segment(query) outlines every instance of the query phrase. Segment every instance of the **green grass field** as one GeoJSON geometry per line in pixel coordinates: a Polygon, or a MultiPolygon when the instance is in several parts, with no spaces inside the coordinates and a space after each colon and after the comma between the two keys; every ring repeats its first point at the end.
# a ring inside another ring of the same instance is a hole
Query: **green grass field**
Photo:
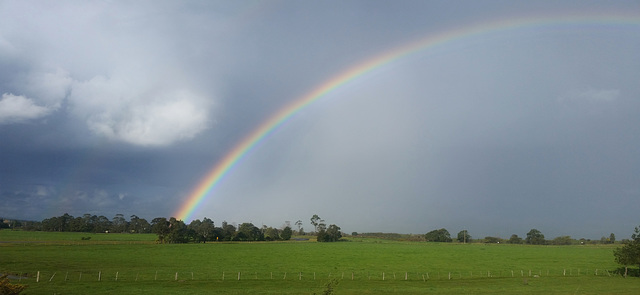
{"type": "Polygon", "coordinates": [[[619,267],[613,262],[613,246],[538,246],[495,244],[473,244],[408,242],[362,239],[336,243],[318,243],[311,241],[236,243],[178,244],[163,245],[154,244],[155,235],[50,233],[10,231],[0,231],[0,273],[23,274],[26,278],[20,279],[19,283],[30,285],[23,294],[112,294],[314,294],[321,294],[330,280],[335,280],[334,294],[421,294],[425,293],[454,294],[466,293],[479,294],[509,293],[514,294],[540,293],[571,294],[640,294],[640,280],[636,278],[624,278],[612,272],[619,267]],[[89,242],[80,238],[92,236],[89,242]],[[38,271],[41,275],[36,283],[38,271]]]}

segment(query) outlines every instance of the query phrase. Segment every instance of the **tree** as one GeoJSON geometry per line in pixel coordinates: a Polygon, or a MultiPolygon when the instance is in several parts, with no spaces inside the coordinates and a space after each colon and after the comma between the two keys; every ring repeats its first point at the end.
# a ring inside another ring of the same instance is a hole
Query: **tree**
{"type": "Polygon", "coordinates": [[[573,240],[572,239],[570,236],[562,236],[554,238],[551,242],[551,244],[556,245],[571,245],[573,240]]]}
{"type": "Polygon", "coordinates": [[[457,235],[457,241],[463,243],[465,243],[470,242],[471,238],[471,236],[469,235],[467,230],[461,230],[457,235]]]}
{"type": "Polygon", "coordinates": [[[496,244],[496,243],[500,243],[500,239],[501,238],[497,237],[488,236],[484,238],[485,243],[496,244]]]}
{"type": "Polygon", "coordinates": [[[518,235],[514,234],[512,234],[510,238],[507,242],[507,243],[512,244],[522,244],[523,240],[518,235]]]}
{"type": "Polygon", "coordinates": [[[310,220],[312,225],[314,226],[316,233],[318,230],[318,226],[320,222],[322,222],[321,218],[316,214],[314,214],[311,218],[310,220]]]}
{"type": "Polygon", "coordinates": [[[625,272],[624,276],[626,277],[628,272],[628,265],[640,265],[640,228],[636,226],[634,232],[632,235],[632,239],[624,242],[624,246],[616,248],[614,251],[614,258],[617,263],[625,266],[625,272]]]}
{"type": "Polygon", "coordinates": [[[614,244],[616,239],[614,233],[610,233],[609,239],[609,243],[614,244]]]}
{"type": "Polygon", "coordinates": [[[268,227],[265,231],[264,235],[264,239],[268,241],[273,241],[280,240],[280,235],[278,230],[272,227],[268,227]]]}
{"type": "Polygon", "coordinates": [[[130,224],[129,231],[132,233],[146,233],[150,232],[150,226],[146,219],[142,218],[139,218],[139,217],[135,215],[131,215],[130,220],[130,224]]]}
{"type": "Polygon", "coordinates": [[[431,231],[426,234],[425,235],[425,240],[429,242],[452,242],[452,237],[451,239],[450,234],[446,229],[442,228],[443,229],[433,230],[431,231]]]}
{"type": "Polygon", "coordinates": [[[298,228],[298,233],[299,235],[303,235],[304,233],[302,227],[302,222],[303,221],[299,220],[295,222],[295,224],[298,228]]]}
{"type": "Polygon", "coordinates": [[[331,224],[327,229],[326,226],[322,226],[318,225],[319,229],[317,233],[317,241],[320,242],[335,242],[341,239],[342,235],[340,231],[340,227],[334,224],[331,224]]]}
{"type": "Polygon", "coordinates": [[[159,218],[154,218],[151,223],[152,231],[154,233],[158,235],[157,243],[166,243],[167,241],[167,235],[169,234],[170,228],[169,230],[170,223],[163,217],[157,217],[159,218]]]}
{"type": "Polygon", "coordinates": [[[221,234],[223,234],[220,237],[221,240],[230,241],[235,236],[236,232],[236,227],[233,225],[229,224],[225,221],[222,222],[221,234]]]}
{"type": "Polygon", "coordinates": [[[286,226],[282,231],[280,235],[280,238],[283,240],[290,240],[293,232],[290,226],[286,226]]]}
{"type": "Polygon", "coordinates": [[[188,232],[187,227],[184,222],[173,217],[171,217],[169,221],[169,232],[165,240],[169,243],[188,243],[188,232]]]}
{"type": "Polygon", "coordinates": [[[116,214],[111,223],[110,232],[117,233],[122,233],[126,231],[127,227],[127,222],[123,214],[116,214]]]}
{"type": "Polygon", "coordinates": [[[538,230],[536,229],[531,229],[527,234],[527,238],[526,236],[525,241],[527,244],[536,245],[541,245],[545,244],[545,239],[544,235],[538,230]]]}
{"type": "Polygon", "coordinates": [[[264,237],[260,229],[252,224],[253,223],[244,223],[239,226],[237,231],[233,239],[233,240],[244,241],[260,241],[264,240],[264,237]]]}

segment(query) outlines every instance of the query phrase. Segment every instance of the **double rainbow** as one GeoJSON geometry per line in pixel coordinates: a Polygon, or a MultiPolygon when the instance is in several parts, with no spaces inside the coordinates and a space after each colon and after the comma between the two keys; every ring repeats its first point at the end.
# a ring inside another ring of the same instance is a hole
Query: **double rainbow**
{"type": "Polygon", "coordinates": [[[506,19],[479,24],[443,32],[393,49],[354,66],[325,81],[311,91],[287,105],[270,117],[249,134],[218,162],[213,168],[199,183],[188,196],[186,200],[174,214],[177,219],[184,220],[190,220],[195,212],[207,197],[211,196],[214,189],[236,164],[263,139],[301,110],[343,86],[371,71],[418,52],[440,46],[453,41],[479,35],[495,32],[514,30],[525,28],[584,25],[589,26],[629,26],[634,30],[638,30],[640,23],[640,15],[622,13],[602,14],[578,15],[565,15],[538,17],[523,17],[506,19]]]}

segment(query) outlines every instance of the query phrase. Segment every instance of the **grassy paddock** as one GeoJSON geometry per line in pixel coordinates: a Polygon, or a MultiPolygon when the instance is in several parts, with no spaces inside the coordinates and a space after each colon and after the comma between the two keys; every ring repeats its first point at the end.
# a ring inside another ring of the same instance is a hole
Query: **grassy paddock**
{"type": "Polygon", "coordinates": [[[15,241],[0,243],[0,272],[26,275],[20,282],[30,285],[25,293],[32,294],[56,293],[79,294],[121,293],[188,294],[304,294],[321,293],[329,281],[336,279],[335,294],[383,294],[394,293],[409,294],[432,293],[450,294],[469,293],[552,293],[590,294],[604,293],[640,294],[640,281],[636,278],[623,278],[612,273],[618,266],[613,262],[612,246],[542,246],[404,242],[396,242],[361,239],[357,241],[333,243],[297,242],[221,243],[166,245],[153,244],[154,236],[102,234],[88,241],[79,239],[88,234],[14,232],[0,231],[0,241],[15,241]],[[39,271],[41,281],[35,282],[39,271]],[[47,243],[35,242],[46,239],[47,243]]]}

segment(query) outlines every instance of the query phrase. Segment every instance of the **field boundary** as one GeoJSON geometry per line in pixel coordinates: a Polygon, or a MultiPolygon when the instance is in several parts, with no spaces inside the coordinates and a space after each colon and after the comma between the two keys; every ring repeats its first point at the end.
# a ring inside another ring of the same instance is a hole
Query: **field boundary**
{"type": "Polygon", "coordinates": [[[187,271],[169,271],[165,270],[151,271],[88,271],[84,272],[76,271],[58,271],[46,270],[33,273],[10,272],[10,279],[23,283],[69,282],[126,282],[149,281],[248,281],[272,280],[291,281],[310,281],[335,279],[357,281],[425,281],[494,279],[507,278],[575,277],[591,276],[596,277],[612,277],[621,275],[617,270],[568,268],[566,269],[543,269],[495,270],[461,271],[376,271],[341,271],[328,273],[324,272],[281,271],[267,272],[237,271],[215,271],[208,273],[199,273],[187,271]]]}

